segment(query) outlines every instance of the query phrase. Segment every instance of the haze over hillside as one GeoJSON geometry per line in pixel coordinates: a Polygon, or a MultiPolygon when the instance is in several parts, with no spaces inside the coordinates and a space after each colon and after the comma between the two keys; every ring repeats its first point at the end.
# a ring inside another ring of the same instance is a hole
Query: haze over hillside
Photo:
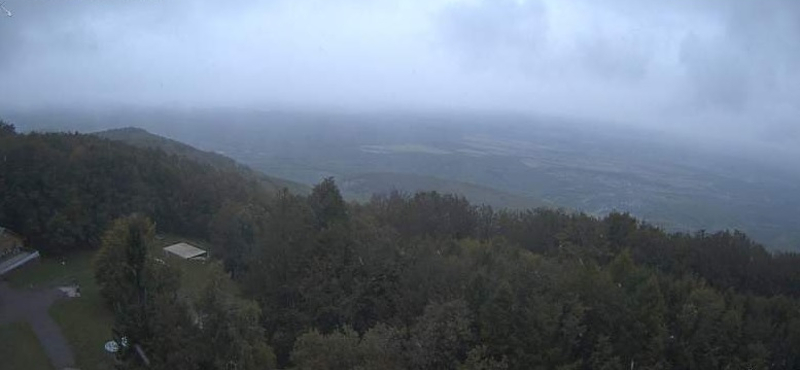
{"type": "Polygon", "coordinates": [[[419,190],[462,193],[477,203],[520,209],[536,206],[560,207],[600,215],[616,210],[628,212],[673,231],[740,229],[773,249],[796,250],[800,245],[800,233],[793,222],[800,213],[800,171],[789,158],[776,159],[759,156],[740,148],[726,148],[674,136],[655,135],[652,130],[634,130],[600,126],[591,129],[584,123],[545,117],[493,114],[312,114],[227,110],[183,111],[149,111],[125,110],[88,113],[63,111],[12,115],[25,129],[69,129],[89,131],[112,127],[137,125],[212,152],[221,153],[266,174],[309,185],[331,175],[341,180],[344,193],[351,199],[367,200],[372,194],[397,190],[412,193],[419,190]]]}
{"type": "Polygon", "coordinates": [[[797,98],[800,87],[800,31],[800,4],[789,0],[743,1],[712,0],[708,1],[552,0],[413,0],[394,2],[365,2],[309,0],[237,1],[223,6],[208,0],[140,1],[80,1],[8,0],[3,4],[14,14],[0,22],[0,82],[0,108],[76,107],[90,110],[122,106],[172,108],[216,108],[351,111],[489,111],[542,114],[602,122],[688,133],[721,143],[753,143],[770,152],[780,147],[798,154],[797,98]]]}
{"type": "Polygon", "coordinates": [[[774,248],[796,248],[799,237],[793,221],[800,217],[797,183],[800,154],[800,106],[795,102],[800,93],[800,2],[780,0],[749,2],[679,0],[666,2],[522,0],[417,0],[383,3],[314,0],[238,1],[221,7],[212,1],[80,1],[8,0],[5,6],[13,15],[0,21],[0,115],[26,128],[77,129],[86,132],[132,125],[210,151],[223,153],[261,172],[309,185],[328,175],[347,177],[381,173],[382,179],[371,186],[362,177],[358,191],[387,191],[389,173],[402,177],[395,182],[410,190],[408,175],[434,177],[427,185],[442,181],[485,187],[538,202],[601,214],[613,209],[626,210],[674,230],[741,228],[774,248]]]}
{"type": "MultiPolygon", "coordinates": [[[[800,362],[800,253],[771,253],[740,232],[669,233],[620,212],[601,217],[550,209],[498,210],[474,204],[458,195],[429,192],[381,194],[359,204],[345,202],[336,181],[326,177],[305,196],[274,188],[274,184],[221,156],[132,128],[96,133],[18,133],[12,125],[0,123],[0,222],[25,236],[24,247],[41,249],[44,261],[4,276],[0,297],[2,320],[0,338],[6,338],[3,360],[14,368],[48,368],[45,356],[58,368],[104,369],[116,366],[131,369],[269,369],[482,369],[577,368],[627,368],[620,359],[644,368],[770,368],[794,370],[800,362]],[[202,255],[201,259],[166,255],[176,241],[202,255]],[[74,293],[51,304],[55,297],[31,306],[32,297],[46,298],[70,287],[74,293]],[[55,322],[44,332],[30,328],[52,316],[55,322]],[[8,308],[39,313],[21,316],[8,308]]],[[[498,195],[489,189],[425,176],[372,174],[349,178],[353,189],[366,182],[421,183],[498,195]]],[[[441,156],[452,150],[429,143],[372,145],[363,148],[367,153],[407,152],[441,156]]],[[[3,262],[28,251],[4,246],[3,262]]]]}
{"type": "Polygon", "coordinates": [[[0,0],[0,238],[0,369],[317,370],[441,370],[800,369],[800,0],[232,0],[0,0]]]}

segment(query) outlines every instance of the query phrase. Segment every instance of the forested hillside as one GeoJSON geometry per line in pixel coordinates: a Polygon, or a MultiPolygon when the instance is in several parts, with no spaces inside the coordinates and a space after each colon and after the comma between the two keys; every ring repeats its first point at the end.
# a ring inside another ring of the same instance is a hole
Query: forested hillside
{"type": "Polygon", "coordinates": [[[267,195],[257,176],[247,177],[235,168],[202,164],[182,156],[168,154],[160,150],[139,148],[89,135],[64,133],[46,133],[14,134],[13,126],[0,123],[2,127],[0,144],[0,224],[24,235],[29,245],[48,253],[64,253],[77,249],[97,248],[101,234],[114,219],[133,212],[141,212],[157,219],[159,230],[202,238],[208,237],[207,226],[213,215],[227,200],[247,201],[267,195]]]}
{"type": "Polygon", "coordinates": [[[366,192],[390,189],[457,192],[476,202],[491,201],[493,206],[507,207],[511,196],[520,203],[566,207],[601,217],[614,210],[628,212],[671,231],[738,229],[771,250],[800,251],[800,231],[795,220],[800,213],[800,173],[792,155],[776,154],[763,157],[735,145],[717,147],[697,137],[666,136],[646,130],[626,130],[589,122],[535,116],[531,117],[506,114],[395,114],[383,113],[348,114],[281,111],[261,112],[215,109],[183,111],[173,109],[109,110],[87,112],[62,110],[8,113],[26,130],[75,130],[86,132],[129,126],[140,127],[208,151],[220,152],[253,169],[277,177],[311,185],[328,176],[336,177],[346,198],[362,197],[366,192]],[[447,180],[446,184],[431,178],[447,180]]]}
{"type": "Polygon", "coordinates": [[[168,154],[173,154],[193,160],[199,163],[206,164],[229,171],[238,171],[249,177],[257,177],[267,189],[274,191],[286,188],[295,193],[305,194],[310,191],[310,187],[299,183],[256,172],[245,166],[238,164],[232,159],[217,153],[202,151],[183,143],[153,134],[143,129],[131,127],[94,132],[93,135],[106,139],[123,142],[127,144],[142,148],[148,148],[160,150],[168,154]]]}
{"type": "Polygon", "coordinates": [[[800,364],[800,280],[797,255],[771,255],[739,233],[729,232],[670,235],[621,213],[601,219],[551,210],[509,212],[471,205],[460,197],[430,193],[377,197],[365,205],[344,205],[332,180],[326,180],[306,199],[283,194],[261,209],[250,208],[224,230],[255,230],[255,237],[248,238],[236,232],[224,236],[242,241],[240,253],[229,259],[244,290],[263,308],[265,329],[281,364],[300,368],[529,369],[620,369],[797,368],[800,364]]]}
{"type": "MultiPolygon", "coordinates": [[[[387,194],[361,204],[345,202],[333,178],[324,180],[307,195],[265,191],[258,181],[174,156],[78,134],[15,134],[5,125],[0,140],[0,205],[0,223],[21,231],[33,242],[65,253],[75,247],[94,247],[112,219],[135,212],[152,218],[155,227],[135,217],[115,223],[106,236],[96,275],[112,308],[129,301],[131,309],[117,309],[117,329],[135,331],[134,342],[154,351],[152,369],[258,368],[275,359],[279,368],[321,369],[797,369],[800,364],[800,259],[796,254],[771,254],[739,232],[668,233],[624,214],[614,213],[602,218],[548,209],[512,211],[471,204],[462,197],[437,193],[387,194]],[[210,240],[214,257],[221,259],[246,299],[256,302],[257,308],[220,299],[219,288],[209,283],[207,300],[193,309],[197,317],[185,316],[185,303],[174,300],[173,275],[141,251],[153,233],[152,228],[210,240]],[[115,273],[115,263],[139,267],[143,296],[113,290],[126,275],[115,273]],[[224,343],[236,343],[246,350],[238,351],[224,343]],[[160,312],[184,312],[173,316],[156,315],[160,312]],[[214,346],[197,338],[215,338],[214,346]]],[[[125,365],[137,369],[136,359],[124,358],[125,365]]]]}

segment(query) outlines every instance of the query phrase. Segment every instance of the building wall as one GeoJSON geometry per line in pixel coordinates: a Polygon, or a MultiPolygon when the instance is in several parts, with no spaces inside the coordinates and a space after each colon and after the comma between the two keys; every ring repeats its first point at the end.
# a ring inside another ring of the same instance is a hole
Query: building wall
{"type": "Polygon", "coordinates": [[[21,248],[23,245],[22,240],[14,235],[8,232],[4,232],[0,237],[0,257],[4,256],[5,254],[9,253],[16,248],[21,248]]]}

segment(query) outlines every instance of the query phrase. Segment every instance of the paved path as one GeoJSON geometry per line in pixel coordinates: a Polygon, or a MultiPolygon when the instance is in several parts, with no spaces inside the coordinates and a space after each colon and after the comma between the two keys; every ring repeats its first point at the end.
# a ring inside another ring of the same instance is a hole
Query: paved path
{"type": "Polygon", "coordinates": [[[74,366],[74,357],[71,349],[56,323],[48,313],[49,306],[58,299],[64,297],[63,293],[54,288],[38,290],[21,289],[17,290],[11,289],[5,282],[0,282],[0,325],[20,321],[25,321],[29,323],[53,365],[57,369],[62,369],[74,366]]]}

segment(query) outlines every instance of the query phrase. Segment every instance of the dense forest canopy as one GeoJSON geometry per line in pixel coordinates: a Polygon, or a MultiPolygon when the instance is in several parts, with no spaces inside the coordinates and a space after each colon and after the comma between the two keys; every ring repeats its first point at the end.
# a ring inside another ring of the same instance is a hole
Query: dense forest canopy
{"type": "Polygon", "coordinates": [[[99,137],[116,141],[120,141],[133,146],[160,150],[168,154],[172,154],[187,158],[199,163],[204,164],[227,171],[239,171],[246,177],[255,177],[261,182],[263,186],[272,191],[276,191],[285,188],[296,193],[306,194],[311,188],[302,184],[256,172],[245,166],[240,165],[232,159],[217,153],[202,151],[186,144],[150,133],[142,129],[133,127],[114,129],[91,133],[99,137]]]}
{"type": "Polygon", "coordinates": [[[5,124],[0,137],[0,224],[26,236],[29,245],[48,253],[62,253],[77,249],[91,249],[99,246],[101,234],[114,219],[136,211],[156,218],[160,230],[190,236],[208,238],[207,226],[214,213],[227,201],[237,200],[244,202],[267,195],[258,178],[241,173],[234,167],[199,163],[178,155],[170,155],[160,150],[146,150],[88,135],[65,133],[46,133],[14,134],[13,126],[5,124]]]}
{"type": "Polygon", "coordinates": [[[796,254],[772,254],[740,232],[730,231],[671,234],[619,212],[602,218],[550,209],[511,211],[471,204],[459,195],[429,193],[379,195],[364,203],[345,203],[333,178],[325,179],[307,195],[267,191],[254,179],[175,156],[79,134],[17,134],[5,124],[0,132],[0,223],[26,235],[29,244],[57,254],[102,245],[96,276],[111,307],[123,301],[127,309],[117,310],[117,328],[135,334],[136,343],[158,349],[152,368],[213,369],[231,362],[244,369],[276,363],[281,368],[316,369],[794,369],[800,367],[800,259],[796,254]],[[193,304],[211,326],[193,324],[186,303],[174,300],[173,273],[141,252],[155,230],[211,240],[216,256],[244,294],[243,301],[225,296],[211,283],[204,301],[193,304]],[[248,353],[227,352],[211,357],[206,347],[189,345],[198,338],[215,338],[225,332],[248,349],[248,353]],[[141,302],[146,297],[172,315],[155,317],[141,302]],[[114,265],[143,272],[136,279],[115,273],[114,265]],[[134,212],[151,218],[155,225],[138,216],[113,221],[134,212]],[[179,327],[185,335],[170,337],[169,327],[179,327]],[[247,329],[256,321],[259,330],[247,329]]]}

